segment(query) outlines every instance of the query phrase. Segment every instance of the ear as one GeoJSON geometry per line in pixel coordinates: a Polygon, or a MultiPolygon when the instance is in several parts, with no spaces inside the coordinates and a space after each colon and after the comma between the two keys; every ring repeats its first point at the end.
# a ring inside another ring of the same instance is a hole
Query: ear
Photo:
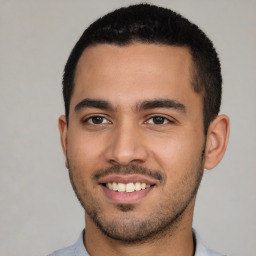
{"type": "Polygon", "coordinates": [[[68,169],[68,163],[66,158],[67,156],[66,157],[67,147],[67,128],[68,130],[67,125],[66,117],[65,115],[61,115],[58,120],[58,123],[60,135],[61,144],[66,161],[65,164],[68,169]]]}
{"type": "Polygon", "coordinates": [[[207,136],[207,140],[205,154],[205,159],[204,168],[207,169],[211,169],[218,165],[218,164],[221,160],[223,157],[226,150],[227,145],[229,136],[230,126],[229,118],[225,115],[219,115],[213,120],[209,126],[207,136]]]}

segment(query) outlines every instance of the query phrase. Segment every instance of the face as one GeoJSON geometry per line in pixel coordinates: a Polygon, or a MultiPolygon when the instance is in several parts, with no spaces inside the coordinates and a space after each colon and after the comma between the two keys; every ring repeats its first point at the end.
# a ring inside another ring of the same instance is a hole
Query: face
{"type": "Polygon", "coordinates": [[[161,233],[168,228],[173,228],[179,220],[181,225],[192,221],[192,213],[196,194],[203,172],[203,152],[205,141],[203,126],[203,113],[202,96],[194,92],[192,85],[193,64],[190,53],[186,48],[135,43],[128,46],[122,47],[111,45],[98,45],[87,48],[81,57],[77,66],[74,91],[71,100],[69,122],[68,128],[64,117],[60,117],[60,127],[64,152],[67,157],[67,162],[73,187],[80,201],[86,210],[87,219],[101,230],[105,234],[112,238],[127,241],[142,240],[161,233]]]}

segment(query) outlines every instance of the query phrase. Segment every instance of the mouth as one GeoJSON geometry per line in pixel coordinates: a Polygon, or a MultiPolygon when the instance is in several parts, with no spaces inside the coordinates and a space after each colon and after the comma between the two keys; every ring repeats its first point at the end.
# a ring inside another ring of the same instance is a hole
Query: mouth
{"type": "Polygon", "coordinates": [[[157,185],[155,181],[139,176],[135,175],[129,176],[120,176],[112,175],[105,178],[99,182],[99,184],[107,198],[111,200],[112,202],[125,204],[126,203],[133,203],[147,196],[149,192],[153,190],[156,186],[157,185]]]}
{"type": "Polygon", "coordinates": [[[104,186],[111,190],[116,192],[127,193],[131,193],[135,191],[138,191],[147,189],[155,185],[146,184],[144,181],[143,183],[139,182],[134,182],[136,183],[131,182],[126,184],[125,183],[117,182],[107,182],[109,183],[104,183],[103,186],[104,186]]]}

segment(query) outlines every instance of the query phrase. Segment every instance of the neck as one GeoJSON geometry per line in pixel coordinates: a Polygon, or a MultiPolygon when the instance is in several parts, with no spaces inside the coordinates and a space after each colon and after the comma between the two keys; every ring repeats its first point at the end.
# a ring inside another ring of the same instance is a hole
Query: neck
{"type": "Polygon", "coordinates": [[[173,225],[164,231],[160,234],[154,236],[146,240],[133,243],[116,240],[109,237],[104,234],[95,224],[90,217],[86,214],[85,218],[86,224],[86,228],[84,240],[85,245],[88,252],[91,256],[99,256],[103,255],[124,256],[142,255],[153,256],[157,255],[160,256],[193,256],[194,254],[195,248],[193,240],[192,227],[192,221],[193,211],[194,205],[190,205],[185,211],[177,220],[173,225]]]}

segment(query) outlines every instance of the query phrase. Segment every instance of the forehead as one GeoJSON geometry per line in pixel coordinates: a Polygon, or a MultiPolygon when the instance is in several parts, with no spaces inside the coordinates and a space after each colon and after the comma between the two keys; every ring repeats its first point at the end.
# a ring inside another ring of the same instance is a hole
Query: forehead
{"type": "Polygon", "coordinates": [[[111,69],[115,69],[115,73],[119,71],[124,73],[125,70],[128,73],[134,72],[136,73],[145,71],[148,72],[154,72],[159,67],[163,73],[168,70],[189,72],[193,66],[193,63],[191,55],[187,47],[173,46],[155,44],[135,43],[124,46],[120,46],[108,44],[99,44],[86,48],[79,60],[77,66],[75,79],[80,73],[99,72],[105,71],[109,73],[111,69]],[[179,69],[182,65],[183,69],[179,69]]]}
{"type": "Polygon", "coordinates": [[[193,63],[191,55],[189,51],[186,47],[180,47],[152,44],[138,43],[134,43],[126,46],[121,46],[105,44],[100,44],[88,47],[83,53],[77,65],[74,82],[75,86],[71,101],[71,105],[74,98],[77,100],[87,97],[98,98],[109,100],[120,100],[119,102],[125,103],[128,96],[135,101],[138,101],[152,97],[160,98],[173,97],[183,98],[188,94],[195,94],[192,85],[193,63]]]}

